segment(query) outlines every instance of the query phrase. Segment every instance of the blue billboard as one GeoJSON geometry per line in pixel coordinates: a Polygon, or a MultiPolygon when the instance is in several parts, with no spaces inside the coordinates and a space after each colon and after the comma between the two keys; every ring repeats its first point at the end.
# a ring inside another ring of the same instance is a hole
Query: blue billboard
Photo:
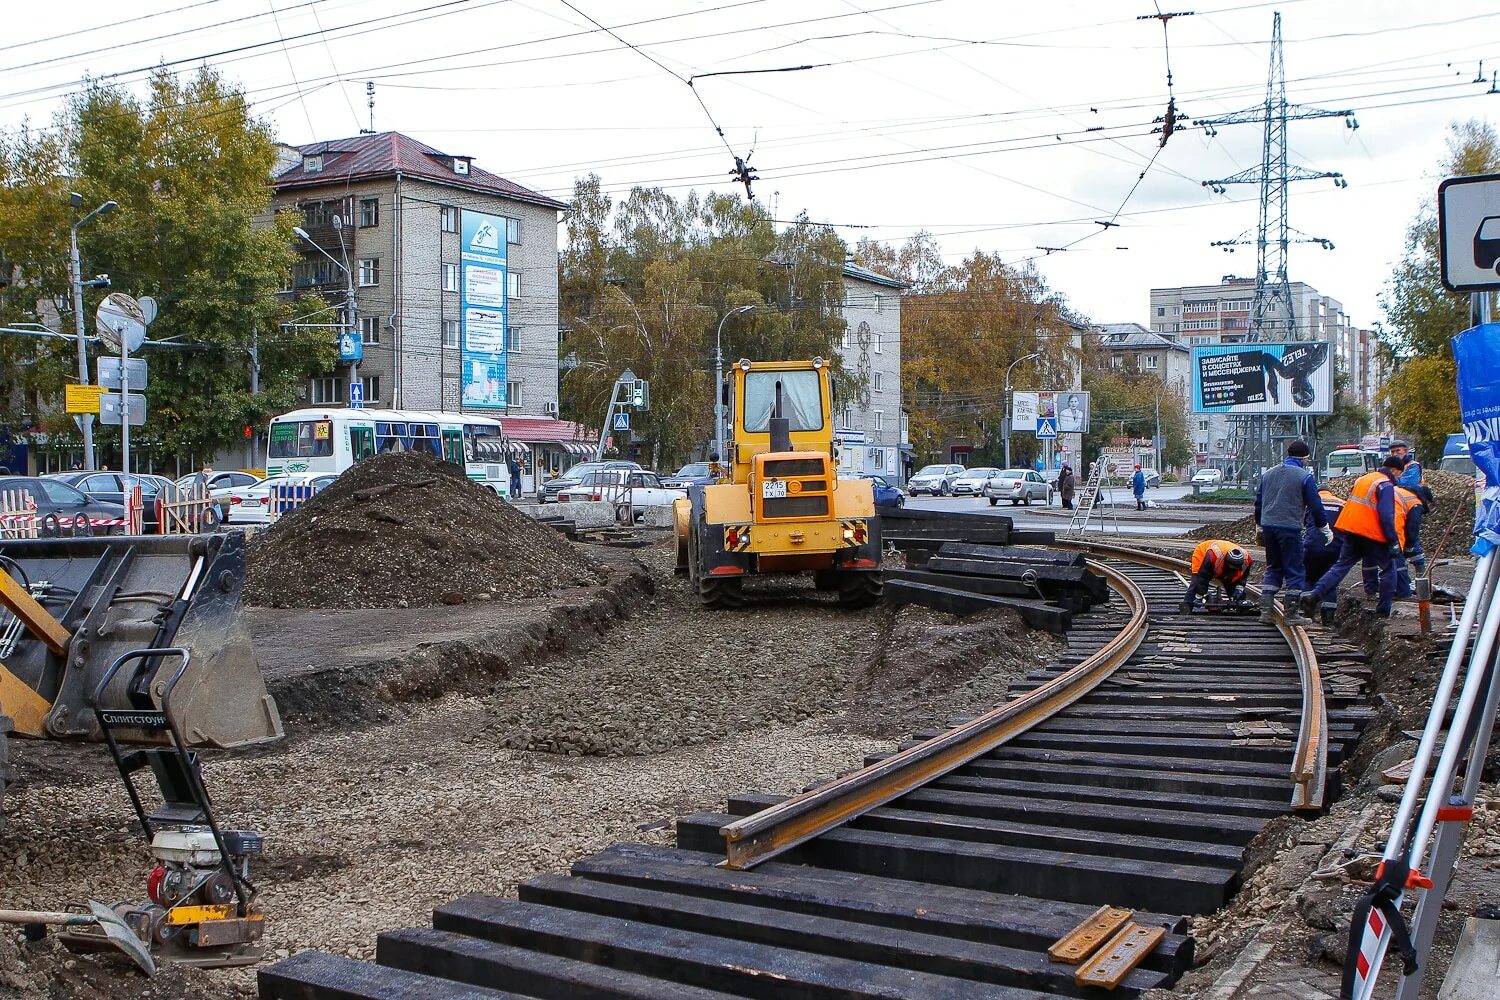
{"type": "Polygon", "coordinates": [[[463,210],[461,217],[460,337],[462,362],[461,405],[465,407],[502,409],[506,407],[507,360],[505,353],[505,335],[507,314],[506,223],[501,217],[463,210]]]}

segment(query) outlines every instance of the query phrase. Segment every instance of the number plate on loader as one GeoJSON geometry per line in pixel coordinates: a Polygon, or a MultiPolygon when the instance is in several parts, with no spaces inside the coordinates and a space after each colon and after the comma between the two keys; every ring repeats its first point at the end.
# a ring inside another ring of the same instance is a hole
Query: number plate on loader
{"type": "Polygon", "coordinates": [[[787,495],[787,482],[784,480],[767,480],[762,482],[762,496],[765,499],[778,498],[785,498],[787,495]]]}

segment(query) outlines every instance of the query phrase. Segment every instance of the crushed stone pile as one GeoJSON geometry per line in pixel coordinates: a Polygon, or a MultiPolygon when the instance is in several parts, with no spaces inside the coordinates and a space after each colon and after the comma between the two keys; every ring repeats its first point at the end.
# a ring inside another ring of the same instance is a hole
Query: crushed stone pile
{"type": "MultiPolygon", "coordinates": [[[[1433,494],[1434,504],[1424,518],[1421,533],[1422,547],[1428,559],[1448,558],[1466,553],[1470,547],[1474,513],[1474,479],[1469,476],[1428,469],[1425,473],[1425,482],[1433,494]]],[[[1197,539],[1217,538],[1244,544],[1254,544],[1257,527],[1252,513],[1234,520],[1207,524],[1189,532],[1189,537],[1197,539]]],[[[1344,477],[1321,486],[1346,499],[1354,481],[1354,477],[1344,477]]]]}
{"type": "Polygon", "coordinates": [[[248,551],[249,568],[245,600],[255,605],[283,608],[350,608],[423,607],[477,600],[535,598],[563,588],[596,584],[602,579],[599,567],[557,532],[530,519],[483,487],[467,480],[461,468],[428,455],[404,453],[374,456],[349,469],[323,491],[254,537],[248,551]]]}

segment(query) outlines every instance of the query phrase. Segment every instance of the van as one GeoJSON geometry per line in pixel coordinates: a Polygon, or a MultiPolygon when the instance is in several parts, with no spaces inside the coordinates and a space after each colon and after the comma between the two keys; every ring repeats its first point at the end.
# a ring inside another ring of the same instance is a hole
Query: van
{"type": "Polygon", "coordinates": [[[1376,468],[1378,464],[1378,453],[1365,450],[1356,445],[1345,445],[1330,451],[1325,458],[1322,475],[1324,481],[1339,479],[1347,476],[1356,478],[1376,468]]]}

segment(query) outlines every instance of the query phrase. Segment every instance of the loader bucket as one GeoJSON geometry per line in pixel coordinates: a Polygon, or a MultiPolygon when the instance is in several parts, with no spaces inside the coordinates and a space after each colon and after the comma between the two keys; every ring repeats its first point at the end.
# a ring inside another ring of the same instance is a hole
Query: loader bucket
{"type": "MultiPolygon", "coordinates": [[[[183,665],[175,656],[135,659],[116,671],[99,700],[99,709],[119,711],[166,709],[189,746],[227,748],[273,741],[283,736],[278,711],[267,690],[243,619],[241,597],[245,573],[244,535],[233,532],[203,535],[0,540],[0,568],[34,593],[44,609],[71,635],[65,656],[48,647],[41,637],[24,631],[2,660],[5,668],[49,703],[43,731],[29,736],[99,742],[103,737],[93,708],[96,691],[114,663],[134,650],[180,646],[191,653],[185,671],[164,705],[168,679],[183,665]]],[[[140,745],[163,745],[168,735],[159,728],[114,729],[118,742],[140,745]]]]}

